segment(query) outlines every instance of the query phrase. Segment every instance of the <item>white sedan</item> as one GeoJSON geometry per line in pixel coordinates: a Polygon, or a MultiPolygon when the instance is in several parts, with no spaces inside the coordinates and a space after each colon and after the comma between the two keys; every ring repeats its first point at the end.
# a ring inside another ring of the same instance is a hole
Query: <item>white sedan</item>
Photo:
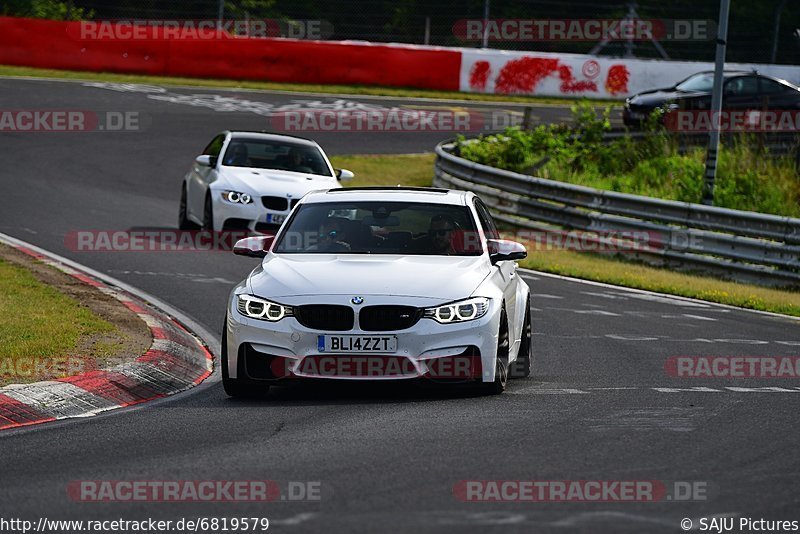
{"type": "Polygon", "coordinates": [[[179,213],[179,228],[184,230],[193,229],[199,225],[205,230],[247,230],[265,233],[276,231],[299,199],[309,191],[341,187],[338,181],[352,179],[353,173],[347,170],[334,170],[327,156],[316,142],[294,136],[242,131],[226,131],[217,135],[197,158],[183,179],[179,213]]]}
{"type": "Polygon", "coordinates": [[[468,383],[488,393],[503,393],[508,377],[526,377],[530,373],[532,356],[529,288],[516,272],[516,261],[527,256],[522,244],[501,239],[487,207],[473,193],[441,189],[396,187],[332,189],[307,194],[275,236],[251,237],[237,242],[234,253],[263,258],[260,264],[231,293],[223,332],[221,364],[224,389],[231,396],[262,395],[272,385],[312,379],[349,380],[430,380],[443,383],[468,383]]]}

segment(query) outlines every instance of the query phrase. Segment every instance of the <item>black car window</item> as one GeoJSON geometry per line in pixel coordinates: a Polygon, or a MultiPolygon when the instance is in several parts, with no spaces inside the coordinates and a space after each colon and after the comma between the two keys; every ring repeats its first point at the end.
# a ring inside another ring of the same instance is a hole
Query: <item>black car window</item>
{"type": "Polygon", "coordinates": [[[319,149],[314,146],[286,141],[235,136],[229,144],[222,161],[222,165],[229,166],[281,170],[332,177],[331,171],[319,149]]]}
{"type": "Polygon", "coordinates": [[[214,157],[218,157],[224,142],[225,136],[224,134],[220,134],[213,139],[204,150],[202,155],[209,155],[214,157]]]}
{"type": "Polygon", "coordinates": [[[781,93],[787,89],[786,86],[776,81],[766,78],[760,78],[760,89],[762,93],[771,94],[781,93]]]}
{"type": "Polygon", "coordinates": [[[498,230],[488,209],[482,201],[476,198],[474,201],[475,208],[482,228],[487,239],[499,239],[500,235],[498,230]]]}
{"type": "Polygon", "coordinates": [[[465,206],[433,203],[373,201],[339,201],[301,204],[291,216],[274,247],[275,253],[325,253],[439,255],[480,256],[483,252],[472,214],[465,206]]]}
{"type": "Polygon", "coordinates": [[[713,87],[713,73],[699,73],[688,78],[676,86],[677,90],[689,92],[710,92],[713,87]]]}
{"type": "Polygon", "coordinates": [[[753,95],[758,94],[759,90],[758,85],[758,78],[754,76],[739,76],[726,81],[725,86],[725,93],[731,95],[736,96],[753,95]]]}

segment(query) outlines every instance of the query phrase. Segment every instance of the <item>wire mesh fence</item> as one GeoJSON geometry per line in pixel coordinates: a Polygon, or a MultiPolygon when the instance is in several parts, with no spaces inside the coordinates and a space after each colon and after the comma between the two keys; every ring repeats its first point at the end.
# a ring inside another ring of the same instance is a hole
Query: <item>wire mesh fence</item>
{"type": "MultiPolygon", "coordinates": [[[[281,23],[282,35],[290,37],[438,45],[565,53],[592,53],[609,56],[653,58],[666,57],[676,60],[713,60],[715,47],[715,27],[719,6],[718,0],[640,0],[634,3],[593,0],[564,1],[558,0],[425,0],[46,0],[6,0],[0,6],[0,14],[49,18],[99,20],[268,20],[281,23]],[[668,34],[630,38],[617,31],[608,42],[585,31],[592,22],[626,21],[649,21],[667,28],[674,28],[674,21],[705,26],[703,36],[680,39],[668,34]],[[480,38],[469,38],[462,30],[471,23],[480,28],[480,38]],[[577,21],[578,33],[553,32],[554,25],[562,28],[577,21]],[[527,23],[540,30],[546,30],[527,34],[519,30],[527,23]],[[325,28],[317,33],[302,30],[314,27],[325,28]],[[488,25],[482,25],[488,8],[488,25]]],[[[800,64],[800,0],[767,0],[758,2],[744,1],[732,2],[727,55],[728,62],[800,64]]]]}

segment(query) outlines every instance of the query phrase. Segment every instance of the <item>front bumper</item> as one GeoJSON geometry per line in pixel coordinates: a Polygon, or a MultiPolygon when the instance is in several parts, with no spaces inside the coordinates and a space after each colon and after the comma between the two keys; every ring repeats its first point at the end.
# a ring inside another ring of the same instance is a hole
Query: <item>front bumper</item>
{"type": "MultiPolygon", "coordinates": [[[[423,378],[450,383],[461,381],[493,382],[500,316],[500,309],[497,301],[492,301],[486,315],[476,320],[452,324],[441,324],[429,318],[422,318],[410,329],[382,332],[371,332],[358,329],[330,332],[305,327],[293,317],[287,317],[277,322],[260,321],[243,316],[238,310],[232,297],[228,310],[227,331],[227,371],[229,377],[273,383],[304,378],[350,380],[401,380],[423,378]],[[390,353],[371,354],[323,353],[319,351],[319,335],[361,335],[365,336],[392,335],[397,336],[397,349],[390,353]]],[[[405,298],[365,296],[373,304],[387,304],[410,305],[405,298]]],[[[348,305],[349,296],[331,296],[322,300],[317,297],[314,303],[348,305]]]]}
{"type": "Polygon", "coordinates": [[[219,198],[220,193],[212,193],[215,195],[213,208],[214,228],[224,230],[248,230],[252,232],[276,232],[289,215],[291,210],[274,210],[266,208],[262,205],[259,197],[254,198],[250,204],[235,204],[219,198]]]}

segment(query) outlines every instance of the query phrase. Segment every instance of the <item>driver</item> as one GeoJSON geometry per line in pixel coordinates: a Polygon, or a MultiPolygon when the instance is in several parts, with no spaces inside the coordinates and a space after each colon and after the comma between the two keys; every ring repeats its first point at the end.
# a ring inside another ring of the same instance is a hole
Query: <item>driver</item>
{"type": "Polygon", "coordinates": [[[455,255],[456,251],[453,245],[453,241],[454,233],[459,229],[459,225],[451,216],[444,214],[439,214],[431,218],[427,235],[421,238],[420,250],[427,254],[444,255],[455,255]]]}
{"type": "Polygon", "coordinates": [[[249,156],[247,146],[242,143],[233,143],[226,152],[226,157],[223,163],[224,165],[237,166],[249,166],[249,156]]]}
{"type": "Polygon", "coordinates": [[[312,173],[311,168],[306,165],[304,159],[303,155],[300,150],[296,148],[291,148],[289,154],[289,160],[291,167],[291,171],[303,173],[312,173]]]}

